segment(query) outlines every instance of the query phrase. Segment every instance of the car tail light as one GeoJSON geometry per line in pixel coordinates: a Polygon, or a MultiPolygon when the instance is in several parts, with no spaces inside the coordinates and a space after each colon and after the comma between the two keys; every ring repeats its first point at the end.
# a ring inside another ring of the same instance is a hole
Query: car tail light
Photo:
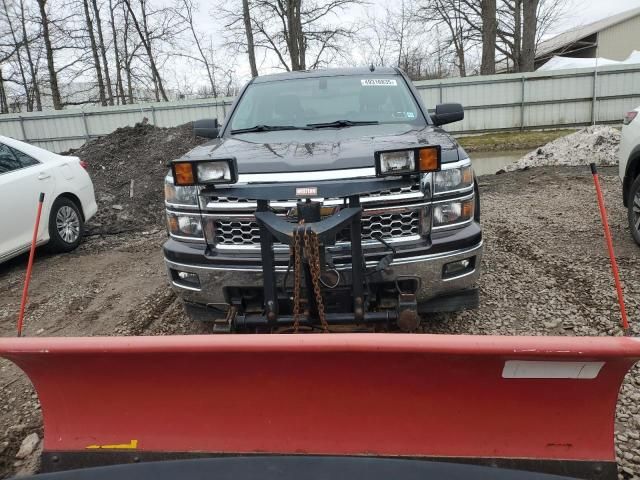
{"type": "Polygon", "coordinates": [[[637,111],[630,111],[625,114],[623,120],[623,125],[627,125],[631,123],[636,117],[638,113],[637,111]]]}
{"type": "Polygon", "coordinates": [[[86,161],[82,160],[79,161],[80,166],[86,170],[87,168],[88,170],[88,163],[86,161]]]}

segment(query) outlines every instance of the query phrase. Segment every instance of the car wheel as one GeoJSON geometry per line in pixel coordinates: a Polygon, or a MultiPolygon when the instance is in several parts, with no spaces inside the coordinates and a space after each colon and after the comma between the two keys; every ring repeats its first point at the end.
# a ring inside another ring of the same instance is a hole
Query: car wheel
{"type": "Polygon", "coordinates": [[[627,203],[628,207],[628,218],[630,230],[635,241],[640,245],[640,176],[638,176],[633,183],[629,192],[629,198],[627,203]]]}
{"type": "Polygon", "coordinates": [[[48,249],[55,252],[69,252],[75,249],[79,244],[82,238],[84,231],[84,224],[81,212],[75,202],[68,198],[60,197],[55,200],[51,209],[49,220],[49,232],[50,240],[47,246],[48,249]]]}

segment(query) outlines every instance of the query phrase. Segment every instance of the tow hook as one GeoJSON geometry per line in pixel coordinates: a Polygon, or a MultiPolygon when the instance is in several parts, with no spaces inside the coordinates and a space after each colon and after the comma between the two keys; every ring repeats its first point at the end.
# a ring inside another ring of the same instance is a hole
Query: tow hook
{"type": "Polygon", "coordinates": [[[398,316],[397,323],[400,330],[407,333],[416,331],[420,325],[420,318],[417,309],[417,304],[416,291],[419,290],[421,282],[420,278],[416,277],[400,277],[396,279],[396,288],[398,292],[398,316]],[[407,291],[402,289],[399,281],[400,279],[413,280],[411,289],[407,291]]]}
{"type": "Polygon", "coordinates": [[[223,319],[215,319],[213,326],[213,333],[231,333],[233,329],[238,311],[238,305],[232,304],[229,309],[225,318],[223,319]]]}
{"type": "Polygon", "coordinates": [[[401,331],[407,333],[416,331],[420,324],[420,320],[417,309],[416,293],[400,293],[398,297],[398,316],[397,323],[401,331]]]}

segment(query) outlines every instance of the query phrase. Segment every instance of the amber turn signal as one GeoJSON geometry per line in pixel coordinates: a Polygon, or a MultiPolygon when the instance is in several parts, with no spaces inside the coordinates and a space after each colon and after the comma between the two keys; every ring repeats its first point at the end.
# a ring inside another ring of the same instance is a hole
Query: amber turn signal
{"type": "Polygon", "coordinates": [[[188,162],[176,162],[172,164],[173,168],[174,178],[174,184],[178,186],[183,186],[194,185],[195,183],[193,168],[193,164],[188,162]]]}
{"type": "Polygon", "coordinates": [[[469,199],[471,200],[467,200],[462,203],[462,218],[466,219],[471,218],[474,214],[474,207],[475,203],[474,199],[469,199]]]}
{"type": "Polygon", "coordinates": [[[438,148],[423,148],[419,150],[419,166],[418,170],[421,172],[426,172],[435,171],[439,169],[438,160],[438,148]]]}

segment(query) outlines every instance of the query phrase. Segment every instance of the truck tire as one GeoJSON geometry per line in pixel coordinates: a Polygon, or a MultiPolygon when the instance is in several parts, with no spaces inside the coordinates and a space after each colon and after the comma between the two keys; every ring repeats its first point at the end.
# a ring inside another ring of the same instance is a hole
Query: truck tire
{"type": "Polygon", "coordinates": [[[640,174],[632,184],[630,189],[627,203],[628,211],[628,220],[631,233],[636,243],[640,246],[640,174]]]}
{"type": "Polygon", "coordinates": [[[48,228],[50,239],[47,245],[47,250],[58,253],[72,251],[80,244],[84,231],[84,222],[82,214],[77,204],[72,200],[66,197],[58,197],[54,202],[50,211],[48,228]]]}

